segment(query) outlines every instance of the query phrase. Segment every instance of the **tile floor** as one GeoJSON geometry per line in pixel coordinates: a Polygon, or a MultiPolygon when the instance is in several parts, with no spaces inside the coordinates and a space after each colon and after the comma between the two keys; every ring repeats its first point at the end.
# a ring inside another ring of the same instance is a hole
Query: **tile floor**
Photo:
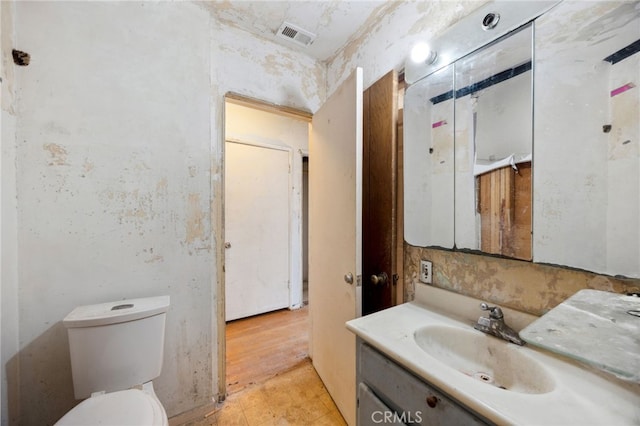
{"type": "Polygon", "coordinates": [[[319,377],[308,359],[297,366],[272,378],[229,396],[225,402],[213,412],[191,421],[179,424],[183,426],[264,426],[278,425],[313,426],[332,425],[341,426],[346,424],[319,377]]]}

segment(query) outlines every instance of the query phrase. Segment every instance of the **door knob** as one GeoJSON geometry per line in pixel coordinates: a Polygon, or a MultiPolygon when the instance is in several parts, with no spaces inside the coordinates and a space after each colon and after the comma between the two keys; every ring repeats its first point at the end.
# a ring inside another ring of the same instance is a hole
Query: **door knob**
{"type": "Polygon", "coordinates": [[[353,284],[354,280],[354,277],[352,273],[350,272],[344,275],[344,281],[349,284],[353,284]]]}
{"type": "Polygon", "coordinates": [[[380,273],[380,274],[371,276],[371,282],[375,285],[385,285],[388,281],[388,276],[385,272],[380,273]]]}

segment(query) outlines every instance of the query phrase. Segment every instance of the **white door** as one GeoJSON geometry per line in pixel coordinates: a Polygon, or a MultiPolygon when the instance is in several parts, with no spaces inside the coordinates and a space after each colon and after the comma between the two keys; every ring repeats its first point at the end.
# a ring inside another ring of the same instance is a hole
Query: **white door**
{"type": "Polygon", "coordinates": [[[362,136],[362,114],[363,108],[362,69],[358,67],[313,117],[310,144],[309,191],[309,291],[311,330],[311,352],[313,364],[343,416],[349,425],[355,425],[356,386],[355,371],[355,336],[345,328],[345,322],[360,315],[361,299],[359,283],[361,274],[362,136]],[[349,275],[353,276],[353,283],[346,282],[349,275]]]}
{"type": "Polygon", "coordinates": [[[259,146],[227,141],[225,145],[225,297],[227,321],[289,307],[289,214],[290,150],[259,146]]]}

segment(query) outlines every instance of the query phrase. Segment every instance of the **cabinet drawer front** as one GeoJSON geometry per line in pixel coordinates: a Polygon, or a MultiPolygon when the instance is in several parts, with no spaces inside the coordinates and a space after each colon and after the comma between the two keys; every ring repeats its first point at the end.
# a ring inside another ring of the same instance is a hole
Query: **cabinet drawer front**
{"type": "Polygon", "coordinates": [[[358,381],[366,383],[374,394],[385,404],[398,413],[401,419],[412,418],[410,424],[459,426],[482,425],[490,424],[451,399],[445,394],[430,386],[374,349],[360,341],[358,347],[358,381]]]}
{"type": "Polygon", "coordinates": [[[400,419],[396,412],[385,405],[371,390],[365,383],[358,384],[358,400],[357,417],[359,426],[378,426],[381,424],[401,425],[406,426],[400,419]]]}

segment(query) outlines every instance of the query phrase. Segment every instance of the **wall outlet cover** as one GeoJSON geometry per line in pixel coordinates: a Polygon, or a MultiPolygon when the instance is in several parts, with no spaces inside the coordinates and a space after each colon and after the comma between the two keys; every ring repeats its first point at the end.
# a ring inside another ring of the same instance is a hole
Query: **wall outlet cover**
{"type": "Polygon", "coordinates": [[[420,263],[420,278],[419,276],[420,281],[427,284],[431,284],[432,282],[432,262],[427,260],[421,260],[420,263]]]}

